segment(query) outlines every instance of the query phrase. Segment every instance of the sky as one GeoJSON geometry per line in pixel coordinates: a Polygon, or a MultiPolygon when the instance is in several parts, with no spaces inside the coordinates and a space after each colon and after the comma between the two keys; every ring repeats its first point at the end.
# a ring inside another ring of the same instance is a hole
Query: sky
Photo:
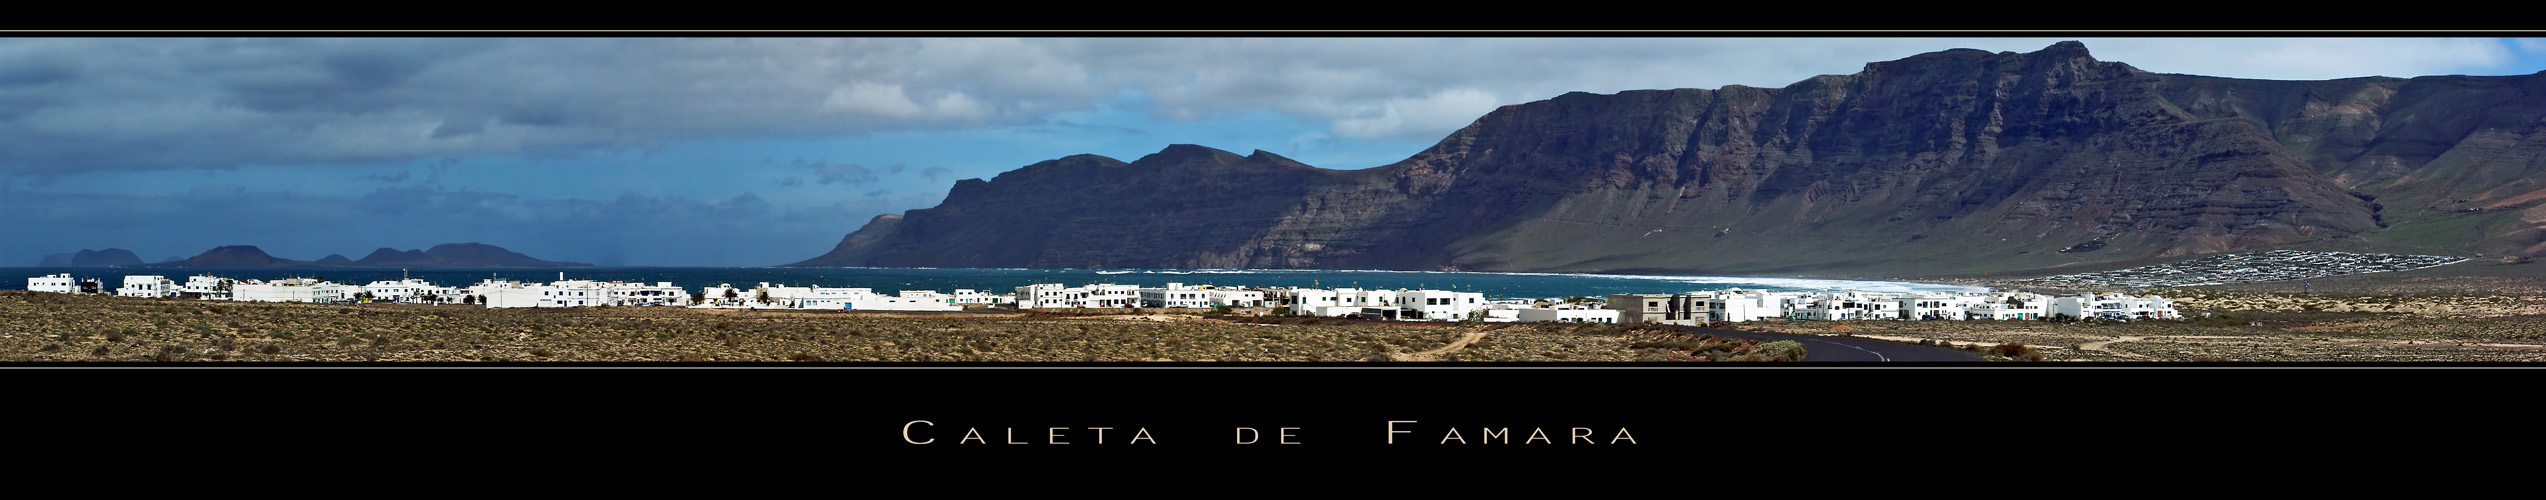
{"type": "Polygon", "coordinates": [[[819,256],[874,216],[936,206],[952,184],[1078,153],[1132,161],[1173,144],[1196,144],[1244,154],[1261,149],[1327,169],[1367,169],[1407,158],[1498,106],[1542,100],[1573,91],[1600,93],[1659,88],[1780,87],[1817,75],[1855,73],[1869,63],[1954,48],[2031,52],[2063,40],[2082,40],[2096,58],[2155,72],[2282,80],[2438,75],[2524,75],[2546,70],[2546,39],[2327,38],[1315,38],[201,38],[0,38],[0,266],[33,266],[46,254],[124,247],[149,261],[188,257],[221,245],[256,245],[278,257],[313,261],[331,253],[359,259],[376,248],[419,249],[442,243],[485,242],[543,259],[615,266],[775,266],[819,256]]]}

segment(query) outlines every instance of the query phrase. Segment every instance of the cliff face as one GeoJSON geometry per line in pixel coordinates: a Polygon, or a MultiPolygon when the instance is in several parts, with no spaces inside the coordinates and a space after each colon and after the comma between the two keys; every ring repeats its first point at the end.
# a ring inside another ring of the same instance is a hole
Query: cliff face
{"type": "Polygon", "coordinates": [[[2274,82],[2171,75],[2161,90],[2167,98],[2199,116],[2240,119],[2271,132],[2281,145],[2341,186],[2369,195],[2388,229],[2359,237],[2364,246],[2384,250],[2546,256],[2546,179],[2546,73],[2512,77],[2433,76],[2413,78],[2359,78],[2317,82],[2274,82]]]}
{"type": "Polygon", "coordinates": [[[903,216],[898,214],[884,214],[871,219],[866,225],[846,236],[842,240],[831,252],[814,259],[790,265],[806,267],[848,267],[863,266],[872,248],[884,238],[897,230],[903,216]]]}
{"type": "Polygon", "coordinates": [[[2284,82],[2153,74],[2093,57],[2072,41],[2027,54],[1954,50],[1871,64],[1855,75],[1817,77],[1780,89],[1739,87],[1572,94],[1498,109],[1406,161],[1358,172],[1319,169],[1261,152],[1246,156],[1181,144],[1128,164],[1090,154],[1039,163],[994,178],[959,182],[944,204],[854,233],[830,254],[798,265],[993,267],[1313,268],[1685,273],[1950,272],[2016,269],[2254,249],[2298,243],[2408,245],[2428,242],[2384,227],[2423,227],[2459,214],[2493,213],[2489,236],[2452,243],[2546,251],[2546,186],[2537,184],[2546,99],[2537,77],[2451,77],[2284,82]]]}

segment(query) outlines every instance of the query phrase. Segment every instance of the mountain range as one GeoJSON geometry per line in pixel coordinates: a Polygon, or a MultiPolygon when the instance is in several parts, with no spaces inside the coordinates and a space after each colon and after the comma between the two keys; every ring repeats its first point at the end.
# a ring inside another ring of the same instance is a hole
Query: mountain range
{"type": "Polygon", "coordinates": [[[2321,81],[2270,81],[2153,73],[2093,57],[2081,43],[2063,42],[2029,54],[1958,49],[1869,64],[1856,74],[1818,76],[1780,88],[1637,90],[1605,95],[1580,92],[1498,108],[1403,162],[1361,170],[1322,169],[1258,150],[1246,155],[1179,144],[1131,162],[1087,154],[1054,159],[982,179],[959,180],[938,207],[877,216],[825,254],[792,266],[1119,268],[1284,268],[1726,274],[1863,273],[1906,275],[2026,270],[2276,248],[2546,256],[2546,75],[2369,77],[2321,81]]]}
{"type": "Polygon", "coordinates": [[[134,259],[133,267],[234,268],[284,267],[406,268],[417,269],[442,268],[530,268],[593,267],[585,263],[543,261],[495,246],[478,243],[439,244],[428,250],[396,250],[382,247],[360,260],[347,259],[341,255],[333,254],[315,261],[304,261],[274,257],[253,245],[234,245],[217,247],[190,258],[144,265],[134,259]]]}

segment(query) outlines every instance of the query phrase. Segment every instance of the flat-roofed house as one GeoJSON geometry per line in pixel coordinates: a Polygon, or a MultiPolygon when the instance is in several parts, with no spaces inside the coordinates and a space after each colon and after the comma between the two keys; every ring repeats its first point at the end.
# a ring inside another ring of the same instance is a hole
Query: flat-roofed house
{"type": "Polygon", "coordinates": [[[29,278],[27,290],[35,292],[43,292],[73,294],[79,291],[75,280],[69,273],[62,273],[29,278]]]}
{"type": "Polygon", "coordinates": [[[1139,288],[1135,290],[1139,295],[1138,303],[1142,307],[1186,308],[1207,308],[1212,306],[1208,291],[1179,283],[1167,283],[1165,287],[1155,288],[1139,288]]]}
{"type": "Polygon", "coordinates": [[[1618,321],[1622,324],[1638,324],[1701,325],[1711,320],[1712,293],[1682,293],[1678,294],[1611,294],[1607,302],[1609,308],[1619,311],[1618,321]]]}
{"type": "Polygon", "coordinates": [[[126,297],[143,297],[156,298],[177,296],[178,288],[175,282],[159,275],[127,275],[124,280],[122,287],[117,290],[116,295],[126,297]]]}

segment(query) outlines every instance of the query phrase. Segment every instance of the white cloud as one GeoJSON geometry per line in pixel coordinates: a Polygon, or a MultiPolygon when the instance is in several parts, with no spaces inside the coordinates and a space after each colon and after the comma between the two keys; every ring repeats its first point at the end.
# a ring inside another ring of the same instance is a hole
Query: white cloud
{"type": "Polygon", "coordinates": [[[857,82],[834,89],[822,105],[824,111],[843,111],[906,118],[919,116],[927,112],[921,105],[910,99],[900,84],[877,84],[865,82],[857,82]]]}
{"type": "MultiPolygon", "coordinates": [[[[393,39],[0,39],[0,137],[19,138],[0,150],[0,174],[51,174],[96,169],[224,168],[236,165],[400,161],[443,155],[650,148],[672,141],[725,138],[792,137],[1049,121],[1055,112],[1086,109],[1128,93],[1145,96],[1156,117],[1189,120],[1269,111],[1325,125],[1337,138],[1426,139],[1444,136],[1498,105],[1545,99],[1571,91],[1603,93],[1652,88],[1780,87],[1815,75],[1855,73],[1867,63],[1957,47],[2032,52],[2061,39],[1531,38],[1165,38],[393,39]]],[[[2528,74],[2512,50],[2546,51],[2538,40],[2428,39],[2121,38],[2084,40],[2097,57],[2155,71],[2249,78],[2320,79],[2373,75],[2528,74]]]]}
{"type": "Polygon", "coordinates": [[[1481,90],[1463,88],[1440,91],[1420,98],[1395,98],[1378,104],[1375,115],[1338,120],[1330,127],[1336,136],[1374,140],[1401,139],[1439,139],[1445,130],[1457,130],[1505,102],[1481,90]]]}

